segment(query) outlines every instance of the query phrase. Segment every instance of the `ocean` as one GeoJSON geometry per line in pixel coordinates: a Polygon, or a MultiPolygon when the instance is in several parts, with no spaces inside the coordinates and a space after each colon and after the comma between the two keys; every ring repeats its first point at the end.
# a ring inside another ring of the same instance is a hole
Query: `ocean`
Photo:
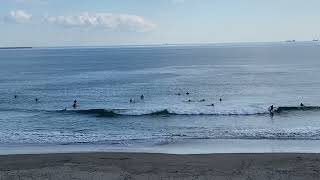
{"type": "Polygon", "coordinates": [[[320,110],[316,107],[309,109],[299,108],[301,102],[306,106],[320,106],[320,44],[316,42],[297,43],[258,43],[236,44],[139,46],[43,48],[21,49],[0,49],[0,154],[44,152],[93,151],[134,151],[176,153],[252,152],[320,152],[320,110]],[[282,110],[271,115],[267,110],[270,105],[282,110]],[[74,99],[77,106],[73,107],[74,99]]]}

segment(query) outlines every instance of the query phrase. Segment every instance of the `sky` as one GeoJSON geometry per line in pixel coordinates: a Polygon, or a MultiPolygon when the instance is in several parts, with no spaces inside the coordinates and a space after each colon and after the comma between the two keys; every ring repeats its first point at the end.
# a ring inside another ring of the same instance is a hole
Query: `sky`
{"type": "Polygon", "coordinates": [[[282,41],[291,39],[302,40],[320,39],[320,0],[314,0],[186,0],[0,0],[0,46],[88,46],[154,44],[183,44],[206,43],[268,42],[282,41]]]}

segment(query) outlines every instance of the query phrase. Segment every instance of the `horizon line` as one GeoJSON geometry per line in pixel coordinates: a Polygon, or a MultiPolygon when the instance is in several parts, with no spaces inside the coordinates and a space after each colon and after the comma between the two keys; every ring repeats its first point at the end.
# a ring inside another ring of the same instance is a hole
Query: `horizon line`
{"type": "Polygon", "coordinates": [[[101,48],[106,47],[139,47],[166,46],[192,46],[213,45],[223,45],[252,44],[261,44],[282,43],[292,43],[290,44],[299,43],[305,43],[320,42],[320,40],[319,39],[307,40],[297,40],[291,39],[293,40],[275,41],[263,41],[243,42],[227,42],[207,43],[160,43],[140,44],[122,44],[116,45],[118,44],[110,45],[64,45],[40,46],[0,46],[0,49],[22,49],[43,48],[88,48],[93,47],[91,48],[98,47],[96,48],[101,47],[101,48]]]}

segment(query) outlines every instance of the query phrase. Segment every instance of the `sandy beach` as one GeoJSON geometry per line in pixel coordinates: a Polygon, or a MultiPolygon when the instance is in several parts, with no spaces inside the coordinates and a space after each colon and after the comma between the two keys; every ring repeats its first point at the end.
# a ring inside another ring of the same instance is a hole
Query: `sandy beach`
{"type": "Polygon", "coordinates": [[[163,180],[188,179],[196,179],[235,180],[241,179],[248,180],[290,179],[291,180],[306,179],[311,180],[320,178],[320,154],[297,154],[293,153],[289,154],[220,154],[198,155],[178,155],[156,154],[132,153],[74,153],[70,154],[52,154],[30,155],[14,155],[0,156],[0,180],[11,179],[39,179],[43,180],[48,179],[53,179],[57,180],[62,179],[90,179],[94,180],[99,179],[122,180],[136,179],[140,180],[159,179],[163,180]]]}

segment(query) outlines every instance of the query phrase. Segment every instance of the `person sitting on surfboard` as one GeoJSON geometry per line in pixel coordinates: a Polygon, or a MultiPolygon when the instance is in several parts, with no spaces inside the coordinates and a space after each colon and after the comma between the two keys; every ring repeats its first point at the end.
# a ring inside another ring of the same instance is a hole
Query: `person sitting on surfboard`
{"type": "Polygon", "coordinates": [[[305,104],[301,103],[300,106],[303,107],[304,105],[305,104]]]}
{"type": "Polygon", "coordinates": [[[77,106],[77,100],[74,100],[73,108],[76,108],[77,106]]]}
{"type": "Polygon", "coordinates": [[[144,95],[141,95],[140,99],[141,97],[141,100],[144,100],[144,95]]]}

